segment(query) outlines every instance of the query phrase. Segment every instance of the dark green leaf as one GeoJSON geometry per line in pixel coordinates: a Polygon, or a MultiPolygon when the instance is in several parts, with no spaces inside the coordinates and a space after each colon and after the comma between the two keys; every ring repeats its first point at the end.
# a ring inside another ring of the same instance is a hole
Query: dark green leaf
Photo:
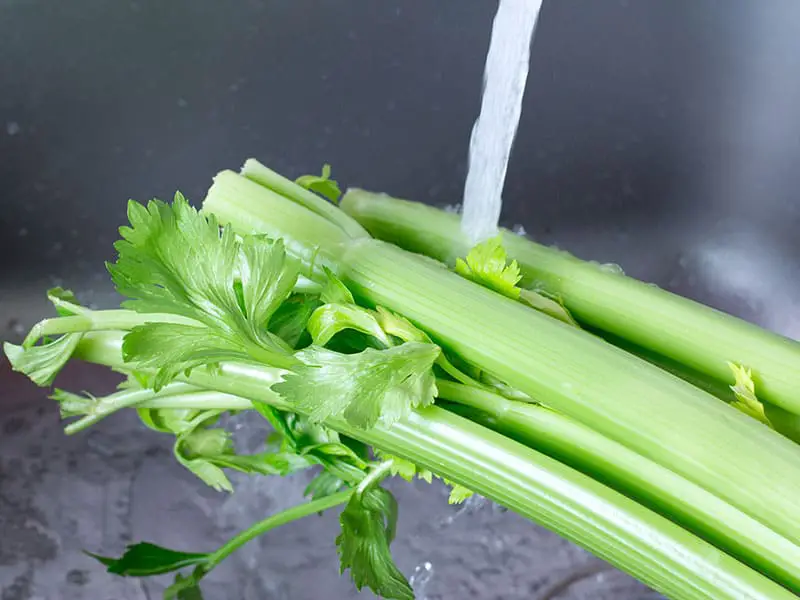
{"type": "Polygon", "coordinates": [[[322,471],[308,484],[304,491],[304,495],[316,499],[331,495],[338,492],[345,486],[345,482],[338,478],[332,473],[328,471],[322,471]]]}
{"type": "Polygon", "coordinates": [[[163,600],[203,600],[203,596],[199,584],[200,574],[196,575],[195,574],[185,577],[178,573],[176,575],[175,582],[164,591],[163,600]]]}
{"type": "Polygon", "coordinates": [[[310,462],[308,458],[291,453],[279,452],[275,453],[265,452],[263,453],[242,455],[232,454],[223,454],[208,458],[220,467],[234,469],[246,473],[252,474],[284,476],[305,469],[317,463],[310,462]]]}
{"type": "Polygon", "coordinates": [[[363,494],[354,493],[340,516],[342,530],[336,541],[340,558],[340,568],[342,573],[348,569],[358,590],[368,586],[377,596],[399,600],[413,600],[414,596],[412,589],[393,561],[389,547],[394,536],[397,517],[397,506],[396,501],[390,492],[379,487],[366,490],[363,494]]]}
{"type": "Polygon", "coordinates": [[[296,294],[291,297],[278,308],[269,321],[269,331],[285,341],[291,348],[297,348],[308,345],[310,338],[306,331],[308,321],[314,311],[322,304],[317,297],[309,294],[296,294]]]}
{"type": "MultiPolygon", "coordinates": [[[[306,418],[293,413],[284,413],[266,405],[255,404],[256,408],[272,425],[281,439],[280,452],[295,455],[310,464],[320,464],[333,479],[353,486],[363,479],[368,459],[366,446],[348,438],[342,439],[336,432],[319,424],[313,423],[306,418]]],[[[322,493],[309,491],[312,495],[322,493]]],[[[318,486],[325,482],[324,477],[318,486]]]]}
{"type": "Polygon", "coordinates": [[[168,549],[148,542],[141,542],[133,545],[129,545],[123,555],[118,558],[105,557],[90,553],[86,553],[105,565],[110,573],[124,576],[141,577],[162,574],[178,570],[188,566],[204,564],[210,555],[202,553],[190,553],[168,549]]]}

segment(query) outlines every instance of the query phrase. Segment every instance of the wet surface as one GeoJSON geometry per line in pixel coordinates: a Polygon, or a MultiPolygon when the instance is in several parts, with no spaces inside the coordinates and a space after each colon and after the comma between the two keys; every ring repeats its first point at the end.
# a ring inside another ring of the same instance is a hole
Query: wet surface
{"type": "MultiPolygon", "coordinates": [[[[40,317],[51,314],[42,292],[51,285],[71,286],[85,303],[107,308],[117,302],[101,263],[110,257],[127,198],[170,197],[176,188],[198,201],[218,169],[235,168],[251,155],[290,176],[316,171],[327,160],[342,183],[443,205],[457,203],[462,192],[469,136],[480,102],[480,82],[495,4],[490,2],[257,1],[222,4],[213,0],[74,1],[10,0],[0,7],[0,339],[18,339],[40,317]]],[[[711,0],[656,2],[558,0],[545,2],[532,52],[529,82],[505,191],[504,221],[583,257],[622,265],[626,272],[795,337],[800,336],[800,168],[800,51],[800,5],[791,0],[764,3],[711,0]]],[[[180,548],[206,550],[257,519],[299,501],[304,480],[236,479],[238,490],[231,498],[210,491],[173,462],[168,439],[140,427],[134,415],[118,415],[77,436],[66,437],[53,403],[0,361],[0,600],[151,600],[159,597],[160,584],[110,577],[80,551],[119,552],[128,541],[144,539],[180,548]]],[[[394,548],[399,564],[426,600],[608,598],[650,600],[655,595],[556,536],[487,504],[459,512],[437,486],[396,486],[401,506],[400,532],[394,548]]],[[[346,578],[339,578],[335,551],[336,513],[290,525],[243,549],[208,580],[208,598],[303,599],[357,597],[346,578]]],[[[115,381],[103,371],[73,364],[58,384],[73,390],[108,391],[115,381]]]]}
{"type": "MultiPolygon", "coordinates": [[[[230,496],[213,492],[173,461],[169,438],[143,428],[134,414],[119,414],[74,437],[64,436],[54,403],[3,364],[0,371],[4,402],[0,425],[0,599],[4,600],[148,600],[159,597],[168,578],[140,581],[111,576],[81,551],[115,554],[131,541],[145,540],[180,549],[207,551],[258,519],[300,502],[308,474],[286,478],[232,477],[237,491],[230,496]]],[[[392,548],[399,566],[411,579],[419,600],[482,599],[570,599],[593,598],[655,600],[657,596],[619,572],[557,536],[478,497],[461,506],[447,505],[447,492],[440,484],[391,482],[400,504],[399,535],[392,548]]],[[[339,577],[334,540],[338,532],[337,510],[283,527],[248,545],[222,565],[203,585],[208,599],[285,600],[371,597],[370,593],[357,594],[346,577],[339,577]]],[[[76,363],[64,371],[58,385],[101,392],[113,390],[116,377],[97,367],[76,363]]],[[[258,417],[255,425],[240,418],[229,424],[239,443],[254,451],[266,432],[258,417]]]]}

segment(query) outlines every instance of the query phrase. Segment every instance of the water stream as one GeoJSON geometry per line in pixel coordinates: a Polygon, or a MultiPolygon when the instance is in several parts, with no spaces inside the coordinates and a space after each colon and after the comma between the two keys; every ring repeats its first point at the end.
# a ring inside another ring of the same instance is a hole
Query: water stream
{"type": "Polygon", "coordinates": [[[528,72],[531,39],[541,6],[542,0],[500,0],[493,26],[485,68],[481,109],[472,131],[469,150],[469,160],[463,200],[462,229],[474,243],[492,236],[496,232],[502,204],[502,193],[511,149],[518,126],[528,72]]]}

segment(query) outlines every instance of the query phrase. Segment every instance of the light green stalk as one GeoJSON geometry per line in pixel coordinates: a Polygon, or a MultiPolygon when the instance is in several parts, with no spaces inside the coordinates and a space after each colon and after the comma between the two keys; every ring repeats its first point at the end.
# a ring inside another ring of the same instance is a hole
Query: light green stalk
{"type": "MultiPolygon", "coordinates": [[[[673,598],[721,600],[787,600],[795,597],[789,591],[689,532],[628,498],[553,459],[443,409],[432,407],[412,413],[410,417],[387,428],[380,425],[368,430],[351,428],[343,419],[330,419],[325,424],[338,431],[375,447],[383,452],[409,460],[439,475],[469,488],[560,534],[634,576],[655,589],[673,598]]],[[[191,384],[239,395],[252,401],[268,403],[280,409],[291,408],[269,389],[275,378],[274,370],[251,365],[223,364],[212,373],[199,368],[186,379],[191,384]]],[[[121,363],[121,333],[88,333],[79,344],[76,356],[115,367],[121,363]]]]}
{"type": "MultiPolygon", "coordinates": [[[[800,524],[797,520],[797,499],[800,495],[800,448],[772,430],[683,381],[591,335],[546,316],[459,277],[434,261],[413,255],[388,244],[364,238],[328,245],[327,240],[317,241],[339,275],[363,302],[395,310],[422,328],[444,348],[590,428],[700,486],[795,543],[800,543],[800,524]]],[[[231,177],[217,177],[203,208],[242,232],[257,231],[261,223],[269,223],[271,233],[301,244],[307,237],[304,220],[297,215],[291,220],[281,220],[282,206],[292,202],[243,179],[231,190],[231,177]]]]}
{"type": "Polygon", "coordinates": [[[631,497],[694,532],[748,564],[783,582],[795,591],[800,591],[800,572],[796,569],[800,561],[800,547],[765,526],[704,489],[567,417],[542,406],[508,400],[493,393],[453,382],[440,380],[437,384],[440,397],[460,404],[452,408],[457,413],[479,422],[554,458],[631,497]]]}
{"type": "MultiPolygon", "coordinates": [[[[795,414],[800,413],[800,343],[770,332],[739,319],[655,287],[578,259],[565,252],[538,244],[502,229],[503,243],[510,258],[517,260],[522,270],[524,285],[540,289],[560,298],[578,321],[597,329],[611,333],[636,345],[672,359],[721,381],[733,383],[728,361],[752,369],[760,398],[795,414]]],[[[341,203],[342,209],[357,220],[374,236],[396,244],[408,250],[428,255],[453,266],[456,257],[467,255],[471,244],[460,230],[458,216],[420,204],[354,189],[347,193],[341,203]]]]}

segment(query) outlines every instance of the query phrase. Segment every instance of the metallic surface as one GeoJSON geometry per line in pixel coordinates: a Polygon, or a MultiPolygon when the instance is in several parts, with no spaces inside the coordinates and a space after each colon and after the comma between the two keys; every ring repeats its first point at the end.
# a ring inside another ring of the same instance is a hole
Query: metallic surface
{"type": "MultiPolygon", "coordinates": [[[[199,202],[215,172],[254,156],[289,176],[317,170],[327,160],[340,182],[442,205],[458,203],[463,186],[468,140],[480,100],[480,85],[494,2],[250,0],[227,4],[208,0],[75,1],[5,0],[0,8],[0,338],[15,339],[48,310],[41,293],[54,283],[72,287],[86,303],[108,306],[116,301],[101,263],[110,257],[127,198],[168,197],[177,189],[199,202]]],[[[532,52],[528,89],[505,192],[504,222],[587,258],[620,264],[629,273],[796,337],[800,336],[800,200],[800,41],[800,6],[791,0],[559,1],[545,2],[532,52]]],[[[0,599],[136,599],[157,598],[158,585],[107,577],[78,550],[117,552],[131,539],[147,538],[168,545],[205,549],[231,531],[299,499],[302,481],[242,480],[239,492],[228,499],[206,490],[172,462],[166,439],[141,430],[132,415],[118,417],[72,439],[62,435],[54,405],[2,363],[0,367],[0,599]]],[[[487,505],[459,512],[444,505],[442,489],[422,486],[400,491],[402,512],[397,560],[425,598],[647,598],[653,595],[552,535],[487,505]]],[[[241,553],[209,587],[209,598],[353,598],[351,586],[336,574],[334,514],[277,533],[241,553]]],[[[111,388],[114,379],[78,365],[66,373],[61,386],[100,392],[111,388]]]]}

